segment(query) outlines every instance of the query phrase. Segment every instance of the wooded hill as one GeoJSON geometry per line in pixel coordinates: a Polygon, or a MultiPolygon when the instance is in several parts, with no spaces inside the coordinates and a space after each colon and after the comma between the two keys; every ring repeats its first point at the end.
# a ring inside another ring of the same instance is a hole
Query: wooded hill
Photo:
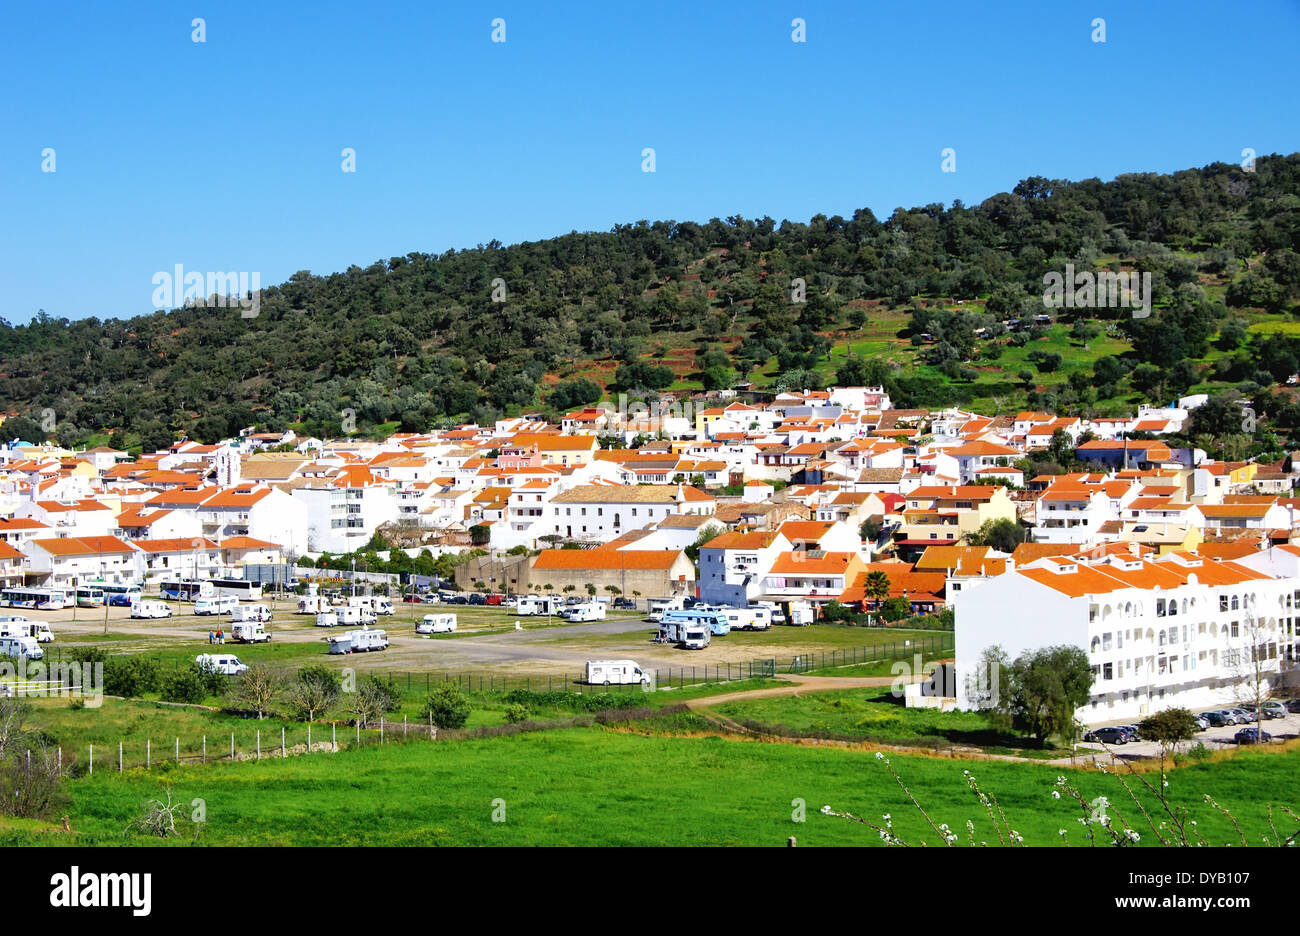
{"type": "Polygon", "coordinates": [[[1281,387],[1300,367],[1300,154],[1259,158],[1252,171],[1221,163],[1168,175],[1138,174],[1073,182],[1032,177],[976,206],[931,204],[877,219],[870,210],[800,222],[733,217],[703,222],[647,221],[509,246],[494,243],[437,255],[414,253],[324,276],[301,272],[263,291],[258,317],[242,318],[238,308],[190,307],[126,318],[36,319],[24,326],[0,323],[0,409],[11,412],[5,439],[42,437],[40,411],[52,408],[59,442],[159,447],[182,435],[208,442],[251,425],[336,437],[346,410],[354,411],[358,433],[410,430],[522,411],[556,412],[620,392],[715,389],[746,380],[757,388],[818,386],[829,382],[884,383],[904,406],[974,405],[991,411],[1029,405],[1076,413],[1124,412],[1193,388],[1252,396],[1260,414],[1285,431],[1300,426],[1300,410],[1281,387]],[[1070,263],[1077,269],[1151,272],[1156,312],[1137,320],[1126,310],[1059,309],[1050,325],[1006,330],[1002,322],[1043,314],[1043,276],[1070,263]],[[794,279],[806,282],[806,301],[792,302],[794,279]],[[504,284],[505,302],[494,301],[494,279],[504,284]]]}

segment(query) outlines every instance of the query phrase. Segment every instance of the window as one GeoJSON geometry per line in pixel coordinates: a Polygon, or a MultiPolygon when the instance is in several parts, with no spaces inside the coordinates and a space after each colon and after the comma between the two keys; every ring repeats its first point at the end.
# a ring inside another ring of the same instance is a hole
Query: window
{"type": "Polygon", "coordinates": [[[1103,680],[1113,680],[1113,663],[1104,663],[1102,669],[1102,676],[1103,680]]]}

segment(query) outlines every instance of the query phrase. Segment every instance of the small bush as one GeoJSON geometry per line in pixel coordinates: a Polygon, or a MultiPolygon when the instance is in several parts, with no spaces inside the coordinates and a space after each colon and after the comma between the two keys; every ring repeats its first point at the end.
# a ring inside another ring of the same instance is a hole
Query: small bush
{"type": "MultiPolygon", "coordinates": [[[[172,702],[195,704],[203,702],[209,695],[221,693],[211,693],[211,674],[200,668],[197,664],[191,663],[163,677],[160,686],[161,699],[172,702]]],[[[220,688],[224,691],[224,683],[220,688]]]]}
{"type": "Polygon", "coordinates": [[[459,729],[465,725],[471,712],[471,707],[469,702],[456,684],[448,682],[435,688],[427,697],[421,712],[421,720],[430,721],[440,729],[459,729]]]}
{"type": "Polygon", "coordinates": [[[530,710],[527,705],[520,703],[510,703],[505,706],[504,716],[507,723],[515,724],[523,722],[529,717],[530,710]]]}

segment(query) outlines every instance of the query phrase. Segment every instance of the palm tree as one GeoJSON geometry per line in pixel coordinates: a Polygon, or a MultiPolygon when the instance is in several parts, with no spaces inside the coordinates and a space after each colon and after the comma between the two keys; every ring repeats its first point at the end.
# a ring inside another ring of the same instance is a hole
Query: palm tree
{"type": "Polygon", "coordinates": [[[864,596],[878,600],[888,597],[891,587],[889,577],[883,570],[873,570],[867,574],[864,586],[864,596]]]}

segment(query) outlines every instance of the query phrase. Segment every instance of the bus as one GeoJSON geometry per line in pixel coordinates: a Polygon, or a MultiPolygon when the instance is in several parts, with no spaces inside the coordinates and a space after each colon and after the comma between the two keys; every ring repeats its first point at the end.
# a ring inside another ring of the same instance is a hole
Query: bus
{"type": "Polygon", "coordinates": [[[110,584],[96,582],[93,586],[102,590],[106,600],[110,606],[122,606],[129,607],[142,598],[142,587],[137,584],[110,584]]]}
{"type": "Polygon", "coordinates": [[[260,601],[262,597],[262,588],[260,584],[243,579],[215,579],[210,582],[216,595],[234,597],[241,601],[260,601]]]}
{"type": "Polygon", "coordinates": [[[75,589],[75,599],[78,607],[87,608],[94,608],[103,607],[106,599],[104,591],[100,588],[95,586],[80,586],[75,589]]]}
{"type": "Polygon", "coordinates": [[[159,584],[161,598],[165,600],[192,602],[201,597],[212,597],[215,593],[212,582],[187,579],[165,580],[159,584]]]}
{"type": "Polygon", "coordinates": [[[12,587],[0,591],[0,604],[9,607],[43,610],[62,610],[70,604],[69,595],[63,589],[26,587],[12,587]]]}

